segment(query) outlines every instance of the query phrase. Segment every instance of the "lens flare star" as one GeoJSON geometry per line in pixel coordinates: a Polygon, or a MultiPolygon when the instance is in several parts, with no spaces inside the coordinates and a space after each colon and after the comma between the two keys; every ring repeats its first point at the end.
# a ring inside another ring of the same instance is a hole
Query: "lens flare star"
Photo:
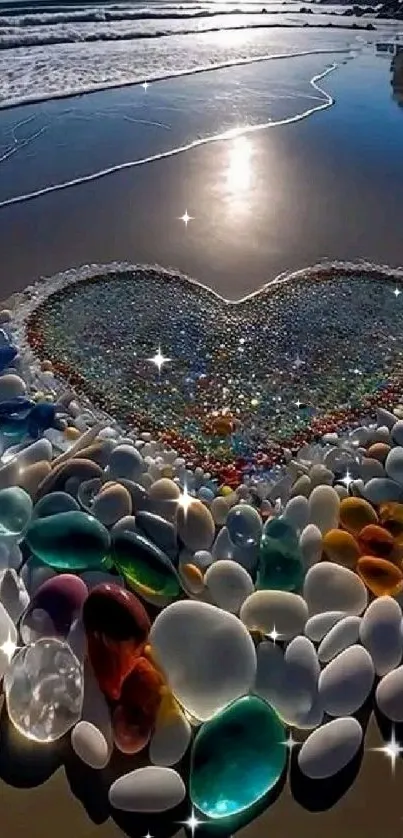
{"type": "Polygon", "coordinates": [[[394,296],[395,294],[396,300],[399,297],[402,292],[399,288],[396,287],[393,292],[394,296]]]}
{"type": "Polygon", "coordinates": [[[273,628],[271,632],[267,635],[271,641],[275,644],[278,638],[279,639],[280,638],[280,634],[276,629],[274,625],[273,628]]]}
{"type": "Polygon", "coordinates": [[[180,216],[178,220],[180,220],[184,222],[186,228],[188,225],[189,221],[194,220],[194,217],[190,216],[188,213],[187,208],[182,216],[180,216]]]}
{"type": "Polygon", "coordinates": [[[392,775],[395,775],[396,761],[403,752],[403,749],[400,744],[396,739],[395,730],[393,726],[391,735],[390,740],[380,747],[376,748],[371,748],[372,751],[382,753],[390,760],[392,775]]]}
{"type": "Polygon", "coordinates": [[[0,645],[0,649],[10,662],[17,648],[17,644],[12,640],[9,633],[7,640],[0,645]]]}
{"type": "Polygon", "coordinates": [[[145,92],[146,92],[149,86],[149,83],[146,81],[144,81],[141,85],[145,92]]]}
{"type": "Polygon", "coordinates": [[[353,479],[349,471],[347,469],[345,476],[339,482],[343,483],[347,490],[348,490],[350,486],[353,481],[353,479]]]}
{"type": "Polygon", "coordinates": [[[191,834],[192,838],[194,838],[197,828],[203,824],[203,821],[201,821],[195,816],[193,808],[191,814],[186,820],[180,824],[188,828],[191,834]]]}
{"type": "Polygon", "coordinates": [[[165,357],[161,351],[161,347],[159,345],[157,353],[153,357],[148,359],[149,362],[154,364],[157,368],[159,373],[161,373],[162,367],[167,363],[171,361],[172,359],[168,357],[165,357]]]}

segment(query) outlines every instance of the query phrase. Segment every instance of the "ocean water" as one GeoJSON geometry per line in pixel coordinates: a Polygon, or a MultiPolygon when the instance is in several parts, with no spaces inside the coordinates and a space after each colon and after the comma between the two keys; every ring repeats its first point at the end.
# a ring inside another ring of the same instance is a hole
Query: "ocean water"
{"type": "MultiPolygon", "coordinates": [[[[5,106],[19,102],[41,99],[176,75],[276,54],[289,54],[345,46],[358,34],[352,30],[353,25],[365,28],[371,21],[370,14],[360,19],[341,17],[343,7],[338,5],[320,6],[309,0],[306,4],[295,0],[250,0],[246,2],[206,0],[149,0],[145,2],[59,2],[52,0],[0,0],[0,106],[5,106]]],[[[384,24],[383,29],[393,30],[393,24],[384,24]]]]}

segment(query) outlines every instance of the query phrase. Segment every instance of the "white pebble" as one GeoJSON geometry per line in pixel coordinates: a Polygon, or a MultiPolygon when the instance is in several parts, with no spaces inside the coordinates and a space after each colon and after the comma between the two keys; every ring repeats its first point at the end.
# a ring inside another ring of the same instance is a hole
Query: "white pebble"
{"type": "Polygon", "coordinates": [[[161,813],[174,808],[182,802],[186,795],[186,789],[182,779],[176,771],[170,768],[157,766],[147,766],[133,771],[119,778],[114,782],[109,791],[109,800],[111,805],[118,810],[129,812],[156,813],[161,813]]]}
{"type": "Polygon", "coordinates": [[[319,695],[326,713],[333,716],[343,716],[352,714],[364,704],[372,688],[374,680],[374,667],[370,656],[366,649],[358,645],[354,645],[341,653],[328,664],[322,672],[319,678],[319,695]]]}
{"type": "Polygon", "coordinates": [[[334,776],[340,771],[347,766],[357,753],[362,743],[363,733],[359,722],[354,718],[345,717],[333,720],[324,725],[311,733],[304,743],[298,755],[298,764],[302,773],[311,779],[318,780],[329,778],[334,776]]]}
{"type": "Polygon", "coordinates": [[[397,723],[403,722],[403,667],[402,665],[386,674],[379,683],[376,690],[375,698],[380,711],[391,721],[397,723]]]}
{"type": "Polygon", "coordinates": [[[371,603],[363,616],[360,631],[360,640],[371,656],[377,675],[383,676],[400,664],[403,652],[403,641],[401,631],[402,612],[399,605],[392,597],[383,596],[376,599],[371,603]]]}
{"type": "Polygon", "coordinates": [[[398,446],[391,449],[386,459],[385,468],[387,475],[394,481],[400,485],[403,485],[403,447],[398,446]]]}
{"type": "Polygon", "coordinates": [[[254,591],[243,603],[240,613],[240,618],[249,630],[257,630],[268,635],[275,629],[278,634],[280,640],[289,640],[303,632],[308,615],[308,611],[305,601],[301,596],[289,592],[270,590],[254,591]]]}
{"type": "Polygon", "coordinates": [[[345,617],[336,623],[330,630],[323,639],[318,650],[318,656],[321,663],[327,663],[347,648],[357,643],[359,638],[359,634],[361,619],[360,617],[350,615],[345,617]]]}
{"type": "Polygon", "coordinates": [[[336,492],[333,487],[325,485],[321,485],[314,488],[309,498],[309,521],[317,526],[324,536],[331,529],[337,528],[339,519],[340,500],[336,492]]]}
{"type": "Polygon", "coordinates": [[[301,533],[299,540],[299,545],[305,569],[308,569],[320,560],[322,553],[323,538],[320,529],[314,524],[308,524],[301,533]]]}
{"type": "Polygon", "coordinates": [[[346,614],[359,615],[364,611],[368,601],[368,593],[364,584],[358,576],[350,570],[331,562],[323,561],[310,568],[306,575],[303,588],[303,596],[308,606],[310,616],[328,611],[342,611],[346,614]]]}
{"type": "Polygon", "coordinates": [[[204,579],[205,584],[209,590],[213,603],[223,610],[237,614],[246,598],[254,591],[254,586],[251,578],[247,571],[239,564],[231,560],[219,560],[211,565],[207,570],[204,579]]]}
{"type": "Polygon", "coordinates": [[[316,614],[308,619],[305,628],[305,634],[314,642],[320,643],[326,635],[332,628],[339,621],[345,617],[345,613],[341,611],[327,611],[325,612],[316,614]]]}
{"type": "Polygon", "coordinates": [[[85,721],[80,721],[73,729],[71,735],[71,744],[73,749],[76,754],[85,764],[94,769],[102,769],[107,765],[110,755],[107,741],[99,729],[89,722],[85,721]]]}
{"type": "Polygon", "coordinates": [[[309,504],[307,498],[301,495],[292,498],[287,502],[283,516],[292,526],[298,532],[303,530],[308,523],[309,513],[309,504]]]}

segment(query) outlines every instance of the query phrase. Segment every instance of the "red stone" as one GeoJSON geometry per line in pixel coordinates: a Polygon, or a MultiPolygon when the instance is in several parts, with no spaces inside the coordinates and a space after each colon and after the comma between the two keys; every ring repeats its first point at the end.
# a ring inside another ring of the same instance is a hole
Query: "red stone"
{"type": "Polygon", "coordinates": [[[133,668],[144,648],[150,628],[150,621],[144,606],[134,594],[114,584],[102,583],[91,591],[84,605],[83,612],[83,620],[88,642],[89,659],[101,689],[110,700],[119,700],[123,683],[133,668]]]}
{"type": "Polygon", "coordinates": [[[135,754],[142,750],[148,743],[154,728],[164,689],[164,681],[161,674],[147,658],[139,657],[132,670],[126,679],[122,687],[119,705],[115,709],[112,716],[114,739],[117,748],[127,754],[135,754]]]}

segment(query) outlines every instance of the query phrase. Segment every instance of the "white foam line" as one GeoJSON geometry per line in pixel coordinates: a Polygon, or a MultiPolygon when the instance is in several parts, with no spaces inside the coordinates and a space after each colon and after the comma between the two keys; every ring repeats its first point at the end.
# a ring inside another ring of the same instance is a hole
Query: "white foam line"
{"type": "Polygon", "coordinates": [[[0,202],[0,209],[25,202],[76,186],[97,180],[112,174],[171,157],[211,143],[231,139],[236,137],[253,133],[269,128],[278,127],[295,123],[307,118],[316,113],[329,108],[335,103],[335,99],[317,83],[336,69],[338,65],[334,63],[320,73],[314,76],[310,81],[310,85],[325,97],[324,101],[298,114],[275,121],[270,120],[266,122],[238,129],[234,129],[209,137],[201,138],[167,151],[112,166],[93,173],[39,189],[32,192],[10,198],[0,202]]]}
{"type": "MultiPolygon", "coordinates": [[[[300,52],[265,54],[206,65],[202,65],[184,70],[173,71],[167,74],[159,74],[136,77],[126,81],[120,81],[104,82],[92,85],[86,88],[80,87],[52,93],[35,94],[31,96],[25,96],[10,100],[0,101],[0,109],[10,109],[29,104],[37,104],[41,102],[69,98],[86,95],[102,91],[135,86],[146,82],[153,83],[160,82],[192,75],[239,66],[247,65],[270,60],[279,60],[289,58],[319,55],[347,54],[353,49],[350,45],[343,48],[331,49],[320,48],[315,50],[305,50],[300,52]]],[[[295,25],[294,29],[303,29],[295,25]]],[[[24,59],[25,55],[20,57],[24,59]]],[[[198,34],[206,34],[202,32],[198,34]]]]}

